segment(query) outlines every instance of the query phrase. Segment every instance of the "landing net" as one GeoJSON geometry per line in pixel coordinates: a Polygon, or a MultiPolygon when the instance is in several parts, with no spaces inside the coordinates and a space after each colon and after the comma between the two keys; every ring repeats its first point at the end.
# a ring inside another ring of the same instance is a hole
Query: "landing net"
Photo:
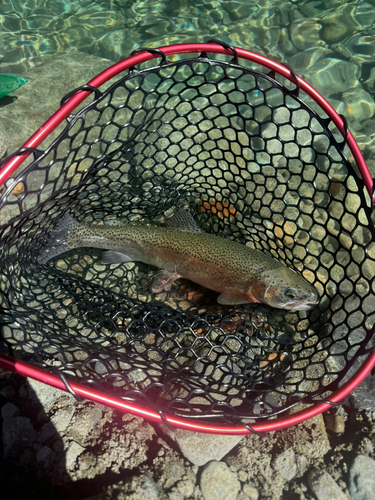
{"type": "MultiPolygon", "coordinates": [[[[101,88],[84,87],[71,94],[93,91],[77,112],[69,114],[59,135],[47,146],[35,149],[12,179],[0,188],[0,282],[2,314],[1,352],[136,404],[180,417],[231,424],[251,423],[272,419],[300,403],[309,404],[326,399],[360,369],[360,364],[373,349],[375,313],[375,248],[370,199],[343,136],[325,111],[291,82],[247,60],[239,61],[235,49],[230,49],[235,57],[202,54],[168,57],[154,50],[150,55],[160,58],[128,69],[101,88]],[[157,270],[139,262],[102,265],[101,250],[82,248],[57,257],[42,266],[36,260],[54,226],[65,213],[71,213],[79,222],[101,224],[106,221],[163,225],[181,207],[189,211],[203,231],[234,240],[266,253],[300,274],[319,290],[320,306],[310,311],[288,311],[255,304],[220,306],[215,293],[184,279],[175,282],[169,292],[153,293],[150,285],[157,270]]],[[[16,153],[13,158],[32,151],[27,149],[16,153]]]]}

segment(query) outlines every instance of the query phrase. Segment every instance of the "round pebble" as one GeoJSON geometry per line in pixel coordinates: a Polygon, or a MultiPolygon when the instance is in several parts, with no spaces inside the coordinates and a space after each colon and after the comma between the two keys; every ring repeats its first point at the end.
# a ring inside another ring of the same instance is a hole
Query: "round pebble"
{"type": "Polygon", "coordinates": [[[338,434],[344,432],[345,428],[345,422],[342,416],[338,415],[325,415],[324,418],[326,426],[327,429],[332,432],[338,434]]]}
{"type": "Polygon", "coordinates": [[[235,500],[240,489],[240,484],[235,475],[230,470],[228,466],[223,462],[211,461],[203,469],[200,482],[200,486],[204,500],[235,500]]]}

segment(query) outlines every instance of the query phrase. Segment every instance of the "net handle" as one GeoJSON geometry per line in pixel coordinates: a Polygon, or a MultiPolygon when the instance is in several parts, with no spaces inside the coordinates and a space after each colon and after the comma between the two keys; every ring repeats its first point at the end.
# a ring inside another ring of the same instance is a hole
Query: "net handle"
{"type": "MultiPolygon", "coordinates": [[[[196,53],[209,52],[231,56],[235,54],[240,58],[259,64],[280,75],[294,83],[298,82],[300,88],[308,95],[323,109],[345,139],[347,132],[347,143],[356,162],[364,183],[371,198],[374,203],[374,183],[360,150],[351,133],[346,131],[345,122],[322,96],[304,80],[298,76],[286,66],[271,60],[264,56],[241,48],[230,48],[216,41],[212,43],[195,43],[166,46],[157,49],[138,52],[106,69],[91,80],[87,85],[96,89],[116,75],[144,62],[160,57],[164,60],[166,56],[187,53],[196,53]]],[[[65,119],[72,113],[74,109],[88,97],[93,90],[87,86],[87,90],[79,90],[67,100],[59,110],[54,113],[21,148],[35,148],[65,119]]],[[[9,178],[28,156],[27,152],[7,161],[0,171],[0,186],[9,178]]]]}
{"type": "MultiPolygon", "coordinates": [[[[314,404],[308,408],[290,415],[284,416],[268,422],[255,423],[250,426],[242,425],[230,426],[204,422],[197,422],[187,418],[176,417],[167,413],[162,413],[131,402],[115,397],[81,384],[69,380],[69,392],[79,397],[109,406],[125,413],[131,413],[159,424],[167,423],[175,427],[181,428],[186,430],[205,433],[235,435],[242,435],[254,433],[263,433],[282,429],[298,424],[323,412],[347,396],[371,371],[375,364],[375,350],[367,358],[363,364],[360,371],[331,396],[330,401],[314,404]]],[[[0,366],[5,369],[32,378],[61,390],[68,391],[67,386],[59,376],[41,369],[22,361],[0,353],[0,366]]]]}

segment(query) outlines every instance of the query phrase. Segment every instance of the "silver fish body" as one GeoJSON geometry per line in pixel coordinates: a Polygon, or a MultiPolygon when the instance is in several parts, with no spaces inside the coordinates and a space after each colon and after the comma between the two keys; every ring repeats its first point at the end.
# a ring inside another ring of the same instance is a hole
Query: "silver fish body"
{"type": "Polygon", "coordinates": [[[98,225],[81,225],[69,216],[65,216],[52,233],[50,240],[37,260],[42,264],[54,256],[73,248],[90,247],[105,249],[111,251],[103,254],[103,261],[108,263],[115,262],[139,261],[160,268],[159,281],[154,287],[154,291],[167,290],[176,279],[183,277],[219,293],[218,302],[222,304],[238,304],[254,302],[264,303],[274,307],[299,310],[314,307],[318,300],[317,290],[301,276],[266,254],[229,239],[202,232],[188,212],[183,211],[181,219],[190,222],[190,230],[173,227],[169,228],[154,226],[123,224],[114,226],[98,225]]]}

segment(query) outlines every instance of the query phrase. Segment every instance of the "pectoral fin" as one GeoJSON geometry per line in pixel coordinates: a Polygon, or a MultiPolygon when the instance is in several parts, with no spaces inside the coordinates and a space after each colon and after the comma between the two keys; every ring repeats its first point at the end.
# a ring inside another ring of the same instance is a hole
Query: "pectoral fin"
{"type": "Polygon", "coordinates": [[[104,251],[102,254],[102,263],[105,264],[110,264],[126,262],[131,262],[135,260],[126,255],[122,253],[113,251],[104,251]]]}
{"type": "Polygon", "coordinates": [[[163,291],[168,291],[171,289],[173,282],[181,277],[178,273],[165,270],[161,268],[156,274],[153,280],[152,289],[153,293],[159,293],[163,291]]]}

